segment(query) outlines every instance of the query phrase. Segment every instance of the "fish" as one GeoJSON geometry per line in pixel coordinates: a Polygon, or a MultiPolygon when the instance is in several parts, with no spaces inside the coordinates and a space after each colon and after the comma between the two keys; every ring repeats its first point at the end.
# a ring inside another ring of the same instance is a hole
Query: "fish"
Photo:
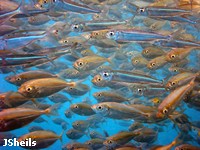
{"type": "Polygon", "coordinates": [[[140,56],[136,56],[131,59],[132,65],[136,68],[142,68],[146,67],[146,66],[148,62],[149,61],[144,58],[145,57],[140,56]]]}
{"type": "Polygon", "coordinates": [[[84,136],[85,133],[81,131],[75,129],[71,129],[67,131],[66,134],[69,139],[75,139],[73,140],[77,139],[82,138],[80,137],[84,136]]]}
{"type": "Polygon", "coordinates": [[[50,21],[50,19],[48,15],[40,14],[36,16],[33,16],[29,17],[28,22],[31,26],[32,25],[37,26],[42,25],[50,21]]]}
{"type": "Polygon", "coordinates": [[[95,138],[97,139],[92,139],[85,142],[86,146],[87,145],[92,149],[98,149],[103,147],[104,145],[103,144],[103,140],[101,139],[95,138]]]}
{"type": "Polygon", "coordinates": [[[27,149],[32,148],[46,148],[53,144],[54,143],[59,139],[61,140],[62,138],[62,133],[61,135],[57,135],[53,132],[51,131],[39,130],[41,131],[37,131],[31,132],[22,136],[17,139],[18,142],[24,141],[25,143],[26,139],[32,138],[31,139],[35,141],[35,142],[34,146],[20,146],[27,149]]]}
{"type": "Polygon", "coordinates": [[[168,17],[175,16],[179,16],[185,14],[190,14],[193,12],[189,10],[188,10],[173,8],[165,7],[161,7],[155,6],[157,7],[152,6],[142,7],[137,6],[130,2],[127,2],[127,6],[132,10],[138,15],[150,17],[154,18],[162,16],[170,16],[168,17]]]}
{"type": "Polygon", "coordinates": [[[148,75],[143,75],[145,74],[131,72],[127,71],[117,70],[112,70],[110,71],[104,71],[100,73],[100,75],[104,80],[113,81],[122,82],[139,83],[161,83],[163,82],[159,80],[148,75]]]}
{"type": "Polygon", "coordinates": [[[142,56],[144,56],[146,58],[150,58],[151,59],[155,58],[159,56],[165,55],[165,51],[164,51],[160,48],[151,46],[149,47],[144,48],[142,52],[142,56]]]}
{"type": "Polygon", "coordinates": [[[138,129],[133,131],[136,135],[133,139],[138,142],[145,142],[152,143],[156,141],[158,133],[158,131],[156,131],[153,129],[145,127],[141,128],[138,129]]]}
{"type": "Polygon", "coordinates": [[[157,145],[150,148],[150,150],[160,150],[164,149],[165,150],[169,150],[173,147],[179,143],[180,143],[179,136],[179,134],[172,142],[166,145],[157,145]]]}
{"type": "Polygon", "coordinates": [[[78,86],[72,86],[66,87],[63,91],[67,93],[72,96],[76,97],[77,96],[82,96],[89,92],[90,91],[90,87],[88,85],[84,84],[78,84],[78,86]]]}
{"type": "Polygon", "coordinates": [[[194,47],[196,47],[194,48],[199,47],[200,47],[200,43],[186,40],[174,40],[176,39],[168,40],[164,40],[160,39],[162,40],[157,40],[153,41],[153,42],[152,44],[159,47],[164,47],[179,48],[186,48],[191,47],[189,48],[194,47]]]}
{"type": "Polygon", "coordinates": [[[168,37],[168,35],[164,35],[157,33],[151,32],[147,32],[138,30],[130,29],[125,30],[121,29],[122,30],[118,29],[115,29],[117,30],[112,30],[107,33],[106,35],[108,39],[110,39],[114,40],[118,42],[148,42],[160,39],[162,40],[163,39],[168,39],[170,38],[170,34],[168,37]]]}
{"type": "Polygon", "coordinates": [[[24,83],[18,88],[18,92],[25,96],[26,97],[33,98],[37,98],[49,96],[67,87],[67,86],[71,86],[75,85],[75,82],[67,82],[58,78],[44,78],[40,79],[36,79],[28,81],[24,83]]]}
{"type": "Polygon", "coordinates": [[[184,150],[188,149],[192,150],[196,150],[200,149],[200,147],[195,146],[188,144],[182,144],[180,145],[175,147],[175,150],[182,150],[180,149],[184,150]]]}
{"type": "Polygon", "coordinates": [[[115,91],[111,92],[113,91],[108,92],[110,91],[102,91],[100,92],[95,92],[93,95],[95,98],[99,103],[102,102],[119,102],[117,103],[123,102],[127,102],[131,100],[125,97],[120,94],[117,94],[115,91]]]}
{"type": "Polygon", "coordinates": [[[72,30],[76,32],[83,32],[94,31],[107,29],[112,28],[116,26],[122,25],[126,25],[127,23],[127,21],[110,20],[94,20],[96,21],[84,22],[76,23],[72,25],[71,26],[72,30]]]}
{"type": "Polygon", "coordinates": [[[5,144],[4,138],[5,139],[12,139],[17,137],[12,133],[8,132],[3,132],[5,133],[1,133],[0,140],[0,146],[6,145],[5,144]]]}
{"type": "Polygon", "coordinates": [[[52,102],[57,103],[61,103],[70,102],[71,104],[71,99],[69,99],[66,95],[59,93],[55,93],[55,94],[48,96],[48,100],[49,98],[52,102]]]}
{"type": "Polygon", "coordinates": [[[182,60],[188,56],[191,52],[193,49],[191,48],[181,48],[179,49],[173,49],[166,54],[166,60],[169,62],[177,62],[182,60]]]}
{"type": "Polygon", "coordinates": [[[169,79],[165,85],[165,88],[168,90],[174,90],[176,88],[186,84],[190,81],[191,81],[192,78],[197,77],[197,74],[190,72],[184,72],[179,74],[178,74],[169,79]]]}
{"type": "Polygon", "coordinates": [[[44,78],[52,78],[50,77],[54,78],[57,77],[57,76],[47,72],[43,71],[26,71],[28,72],[24,72],[13,76],[9,76],[5,78],[5,80],[12,84],[19,86],[20,86],[24,83],[30,80],[44,78]]]}
{"type": "Polygon", "coordinates": [[[111,118],[116,119],[135,119],[136,117],[137,115],[137,117],[141,115],[141,116],[145,116],[149,115],[145,113],[138,109],[133,107],[134,106],[130,106],[125,104],[113,102],[101,102],[103,103],[99,103],[92,106],[93,111],[102,116],[111,118]]]}
{"type": "Polygon", "coordinates": [[[135,122],[129,126],[128,130],[131,131],[135,131],[136,130],[144,127],[142,123],[136,122],[135,122]]]}
{"type": "Polygon", "coordinates": [[[85,144],[77,142],[71,142],[73,143],[69,143],[63,146],[62,149],[65,150],[70,150],[79,149],[80,150],[80,149],[84,150],[88,150],[89,148],[89,146],[85,144]]]}
{"type": "Polygon", "coordinates": [[[95,69],[101,65],[107,62],[112,63],[110,59],[112,58],[106,58],[99,56],[86,56],[84,57],[83,57],[75,61],[73,65],[75,69],[79,70],[80,71],[90,71],[95,69]]]}
{"type": "Polygon", "coordinates": [[[94,115],[95,113],[89,104],[83,103],[76,103],[78,104],[74,104],[70,106],[70,110],[75,113],[79,115],[88,116],[94,115]]]}
{"type": "Polygon", "coordinates": [[[102,11],[95,9],[91,8],[86,5],[83,5],[79,3],[74,2],[70,0],[64,0],[66,1],[60,0],[56,1],[55,1],[53,5],[54,6],[53,9],[57,11],[70,11],[80,13],[99,13],[102,11]]]}
{"type": "Polygon", "coordinates": [[[29,44],[35,40],[41,39],[45,37],[47,35],[45,34],[39,34],[37,35],[26,35],[18,37],[9,38],[5,39],[0,39],[1,46],[0,48],[3,49],[11,50],[14,49],[21,48],[21,47],[29,44]]]}
{"type": "Polygon", "coordinates": [[[66,119],[67,118],[71,118],[72,116],[72,111],[71,113],[70,109],[67,109],[64,114],[65,114],[66,119]]]}
{"type": "Polygon", "coordinates": [[[141,84],[140,83],[138,84],[133,84],[128,87],[130,90],[131,91],[136,95],[149,97],[154,96],[159,96],[163,95],[166,91],[166,88],[162,85],[141,84]]]}
{"type": "Polygon", "coordinates": [[[89,73],[87,72],[79,71],[73,68],[70,68],[63,70],[57,75],[62,78],[73,79],[83,79],[89,76],[89,73]]]}
{"type": "Polygon", "coordinates": [[[103,143],[104,145],[110,149],[111,148],[113,149],[123,145],[127,143],[133,139],[134,137],[138,135],[139,134],[134,132],[128,131],[130,132],[126,131],[121,131],[123,132],[120,132],[114,135],[107,138],[106,139],[103,143]]]}
{"type": "Polygon", "coordinates": [[[195,85],[195,81],[194,83],[195,76],[189,83],[178,88],[173,91],[162,101],[158,107],[157,117],[163,117],[172,113],[180,103],[182,99],[183,99],[186,94],[187,93],[191,91],[194,87],[195,85]]]}
{"type": "Polygon", "coordinates": [[[147,63],[146,67],[150,70],[155,70],[159,69],[164,66],[168,63],[165,57],[165,55],[161,55],[163,56],[159,56],[155,58],[154,58],[147,63]]]}
{"type": "Polygon", "coordinates": [[[0,25],[0,36],[5,36],[3,35],[8,34],[16,30],[17,28],[13,26],[7,25],[0,25]]]}
{"type": "Polygon", "coordinates": [[[34,100],[36,99],[33,99],[25,97],[21,94],[17,92],[9,91],[11,92],[1,93],[0,96],[0,108],[2,109],[16,107],[25,103],[28,101],[31,101],[36,104],[38,103],[34,100]]]}
{"type": "Polygon", "coordinates": [[[29,130],[28,128],[29,132],[31,132],[41,130],[45,130],[41,127],[39,126],[31,126],[30,128],[29,126],[29,130]]]}
{"type": "Polygon", "coordinates": [[[53,113],[53,112],[58,106],[59,105],[55,105],[51,107],[44,110],[35,109],[31,108],[12,108],[4,109],[4,110],[0,112],[0,132],[2,132],[14,130],[22,127],[30,123],[40,116],[44,114],[48,114],[53,113]]]}
{"type": "Polygon", "coordinates": [[[24,7],[24,0],[21,0],[20,5],[19,3],[18,7],[13,10],[11,10],[7,12],[1,13],[0,16],[0,25],[1,25],[8,20],[14,16],[21,13],[25,12],[24,7]]]}

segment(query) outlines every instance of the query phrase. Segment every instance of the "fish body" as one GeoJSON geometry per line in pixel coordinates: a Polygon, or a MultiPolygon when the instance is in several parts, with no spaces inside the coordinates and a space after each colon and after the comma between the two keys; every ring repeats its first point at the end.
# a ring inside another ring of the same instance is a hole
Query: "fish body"
{"type": "Polygon", "coordinates": [[[67,82],[63,80],[56,78],[43,78],[41,79],[36,79],[28,81],[24,83],[19,87],[18,92],[25,96],[25,97],[36,98],[48,96],[53,94],[67,87],[68,86],[72,86],[75,84],[71,82],[67,82]]]}
{"type": "Polygon", "coordinates": [[[73,31],[78,32],[86,32],[91,31],[102,30],[112,28],[115,26],[121,25],[125,25],[127,23],[126,21],[122,21],[108,20],[98,20],[100,21],[95,20],[97,21],[84,22],[75,24],[74,23],[71,27],[73,31]]]}
{"type": "Polygon", "coordinates": [[[110,62],[109,63],[111,62],[109,58],[106,58],[98,56],[94,55],[96,56],[86,56],[79,59],[75,61],[73,65],[75,69],[79,70],[80,71],[88,71],[96,69],[98,67],[106,62],[110,62]]]}
{"type": "Polygon", "coordinates": [[[74,104],[70,106],[70,110],[75,113],[80,115],[89,116],[96,114],[95,113],[89,104],[83,103],[76,103],[78,104],[74,104]]]}
{"type": "Polygon", "coordinates": [[[190,82],[190,83],[187,84],[180,87],[176,89],[172,92],[162,101],[158,107],[158,110],[157,117],[161,117],[171,114],[176,108],[180,103],[182,99],[183,99],[185,95],[193,89],[195,85],[194,78],[195,80],[195,76],[190,82]]]}
{"type": "Polygon", "coordinates": [[[91,8],[85,5],[80,4],[72,1],[70,0],[59,0],[55,2],[54,6],[54,10],[61,11],[70,11],[80,13],[100,13],[101,11],[94,9],[91,8]]]}
{"type": "Polygon", "coordinates": [[[35,102],[34,99],[32,99],[25,97],[21,94],[17,92],[7,92],[5,93],[1,93],[0,96],[0,104],[1,102],[0,108],[2,109],[6,108],[15,107],[21,105],[26,102],[32,100],[34,102],[35,102]]]}
{"type": "Polygon", "coordinates": [[[119,132],[119,133],[109,137],[103,142],[104,145],[109,148],[115,148],[123,145],[127,143],[134,138],[134,137],[138,134],[133,132],[121,131],[123,132],[119,132]]]}
{"type": "Polygon", "coordinates": [[[0,39],[1,46],[0,48],[3,49],[8,49],[8,50],[16,48],[14,49],[16,49],[29,44],[33,41],[35,40],[44,38],[46,35],[47,34],[43,34],[39,35],[27,35],[19,37],[15,37],[6,39],[0,39]]]}
{"type": "Polygon", "coordinates": [[[27,149],[32,148],[46,148],[48,147],[57,141],[57,140],[62,138],[62,135],[59,135],[61,136],[55,134],[55,133],[50,131],[40,130],[41,131],[37,131],[31,132],[22,136],[18,138],[18,142],[25,141],[30,138],[35,141],[36,141],[35,144],[35,146],[22,146],[22,147],[27,149]]]}
{"type": "Polygon", "coordinates": [[[151,32],[147,32],[136,30],[128,29],[126,30],[112,30],[107,33],[107,38],[110,39],[120,42],[145,42],[161,39],[169,39],[170,36],[167,36],[156,33],[151,32]]]}
{"type": "Polygon", "coordinates": [[[50,77],[54,78],[57,77],[57,76],[47,72],[41,71],[26,71],[28,72],[24,72],[17,75],[11,76],[6,77],[6,79],[8,82],[13,84],[19,86],[24,83],[30,80],[42,78],[52,78],[50,77]]]}
{"type": "Polygon", "coordinates": [[[41,115],[43,114],[47,114],[51,113],[51,108],[45,109],[47,110],[42,110],[27,108],[11,108],[7,109],[4,109],[4,110],[0,112],[0,132],[10,131],[16,129],[20,128],[30,123],[41,115]]]}
{"type": "Polygon", "coordinates": [[[177,48],[181,48],[196,47],[200,47],[200,43],[193,42],[191,41],[181,40],[177,40],[173,39],[175,40],[155,40],[153,43],[153,45],[161,47],[168,47],[177,48]]]}
{"type": "Polygon", "coordinates": [[[152,77],[151,76],[138,73],[131,72],[125,71],[115,70],[111,70],[113,71],[105,71],[100,74],[103,79],[105,80],[112,81],[122,82],[139,83],[161,83],[163,82],[159,80],[152,77]]]}

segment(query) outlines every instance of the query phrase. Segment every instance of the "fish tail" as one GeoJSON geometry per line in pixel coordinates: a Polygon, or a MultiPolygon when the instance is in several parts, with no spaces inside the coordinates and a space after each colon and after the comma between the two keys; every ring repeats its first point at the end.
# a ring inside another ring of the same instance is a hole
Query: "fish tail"
{"type": "Polygon", "coordinates": [[[27,15],[25,8],[24,10],[25,0],[21,0],[21,1],[17,9],[16,8],[16,12],[20,13],[24,13],[25,14],[26,13],[27,15]]]}
{"type": "Polygon", "coordinates": [[[59,139],[61,142],[62,144],[62,137],[64,133],[64,130],[63,130],[60,135],[59,138],[59,139]]]}
{"type": "Polygon", "coordinates": [[[113,60],[115,56],[116,55],[114,55],[110,56],[108,59],[107,57],[107,62],[113,67],[115,68],[116,66],[114,62],[113,61],[113,60]]]}
{"type": "Polygon", "coordinates": [[[58,115],[57,111],[60,105],[60,103],[58,103],[54,105],[49,108],[45,109],[44,112],[46,114],[55,115],[53,116],[58,116],[58,115]]]}
{"type": "Polygon", "coordinates": [[[181,133],[179,134],[178,134],[176,138],[175,137],[174,141],[172,141],[171,145],[172,147],[181,143],[183,141],[179,138],[181,137],[181,133]]]}

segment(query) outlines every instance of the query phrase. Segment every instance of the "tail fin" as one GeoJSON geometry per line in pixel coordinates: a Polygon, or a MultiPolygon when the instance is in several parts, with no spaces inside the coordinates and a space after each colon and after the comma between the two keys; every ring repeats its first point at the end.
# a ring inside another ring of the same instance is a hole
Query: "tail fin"
{"type": "Polygon", "coordinates": [[[60,103],[58,103],[54,105],[49,108],[48,108],[45,110],[44,111],[45,114],[50,114],[51,115],[58,116],[57,110],[58,110],[60,105],[62,104],[60,103]]]}
{"type": "Polygon", "coordinates": [[[62,137],[64,133],[64,130],[63,130],[60,135],[59,138],[59,139],[61,142],[62,144],[62,137]]]}

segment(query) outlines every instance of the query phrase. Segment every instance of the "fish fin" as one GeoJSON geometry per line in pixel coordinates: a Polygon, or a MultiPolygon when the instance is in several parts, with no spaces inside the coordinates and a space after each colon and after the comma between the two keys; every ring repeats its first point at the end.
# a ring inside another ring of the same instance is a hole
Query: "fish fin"
{"type": "Polygon", "coordinates": [[[178,35],[182,32],[182,28],[179,28],[175,30],[175,31],[168,35],[169,36],[169,40],[171,40],[176,39],[174,38],[178,36],[176,35],[178,35]]]}
{"type": "Polygon", "coordinates": [[[10,105],[9,100],[10,95],[14,92],[13,91],[9,91],[9,93],[8,91],[5,97],[5,103],[8,107],[12,108],[12,105],[10,105]]]}
{"type": "Polygon", "coordinates": [[[109,135],[107,131],[103,130],[103,134],[104,132],[105,137],[109,137],[109,135]]]}
{"type": "Polygon", "coordinates": [[[61,142],[62,144],[62,137],[64,133],[64,130],[63,130],[60,135],[59,138],[59,139],[61,142]]]}
{"type": "Polygon", "coordinates": [[[17,9],[16,8],[16,12],[21,13],[26,13],[27,12],[24,8],[25,4],[25,0],[21,0],[21,1],[17,9]]]}
{"type": "Polygon", "coordinates": [[[45,114],[50,114],[51,115],[58,116],[57,110],[58,110],[61,104],[62,103],[58,103],[56,104],[55,104],[49,108],[48,108],[44,110],[45,114]]]}

